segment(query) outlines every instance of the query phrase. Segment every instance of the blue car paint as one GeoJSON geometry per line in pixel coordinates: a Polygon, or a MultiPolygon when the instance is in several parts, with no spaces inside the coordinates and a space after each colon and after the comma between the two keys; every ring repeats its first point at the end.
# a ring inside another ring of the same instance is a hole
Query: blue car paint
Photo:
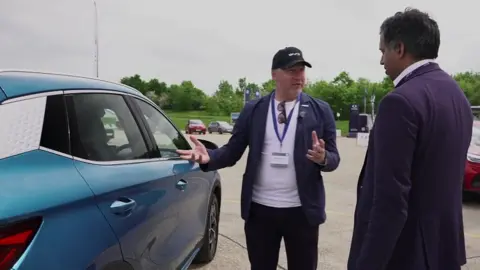
{"type": "Polygon", "coordinates": [[[124,85],[104,81],[91,78],[86,78],[64,75],[49,74],[30,72],[0,72],[0,86],[4,91],[5,95],[9,98],[13,98],[26,95],[61,90],[88,89],[99,89],[110,90],[133,95],[142,96],[140,92],[134,89],[124,85]]]}
{"type": "MultiPolygon", "coordinates": [[[[132,269],[130,265],[136,270],[163,269],[169,266],[178,266],[186,270],[199,250],[197,245],[202,238],[205,230],[209,198],[220,178],[217,172],[203,173],[198,166],[184,161],[149,162],[138,164],[101,166],[82,162],[40,150],[30,152],[0,160],[1,184],[0,195],[8,195],[0,207],[0,225],[39,214],[45,219],[37,235],[14,269],[19,270],[37,269],[40,262],[44,268],[53,270],[74,269],[102,270],[109,266],[116,270],[132,269]],[[115,199],[128,198],[135,200],[136,206],[123,216],[113,214],[110,208],[115,199]],[[179,180],[187,180],[187,185],[181,189],[177,184],[179,180]],[[162,242],[171,246],[161,246],[162,242]],[[123,258],[130,263],[126,264],[123,258]]],[[[0,72],[0,102],[6,99],[51,91],[81,89],[115,91],[144,98],[139,91],[122,85],[99,80],[72,76],[27,72],[0,72]]]]}
{"type": "Polygon", "coordinates": [[[159,267],[153,260],[159,257],[162,269],[174,269],[179,258],[174,257],[180,253],[181,246],[168,243],[169,239],[175,239],[179,236],[178,227],[180,201],[179,200],[180,190],[176,189],[176,184],[172,161],[150,162],[120,165],[95,165],[77,161],[75,163],[78,170],[92,189],[96,197],[97,203],[118,237],[121,245],[124,258],[133,264],[141,265],[146,269],[154,269],[159,267]],[[132,211],[126,211],[124,215],[117,215],[112,212],[111,203],[123,197],[134,200],[136,205],[132,211]],[[166,249],[166,244],[170,244],[166,249]]]}
{"type": "Polygon", "coordinates": [[[0,103],[4,101],[6,98],[6,96],[2,88],[0,86],[0,103]]]}
{"type": "Polygon", "coordinates": [[[75,161],[76,167],[94,192],[98,205],[119,238],[124,258],[133,265],[141,266],[145,269],[155,269],[160,266],[160,269],[173,269],[185,261],[203,236],[208,208],[207,194],[210,194],[211,181],[203,176],[197,164],[195,171],[189,162],[180,160],[176,161],[152,161],[139,163],[116,165],[98,165],[75,161]],[[111,207],[112,202],[121,198],[127,198],[135,201],[136,205],[134,211],[128,211],[123,215],[113,214],[111,207]],[[188,186],[182,191],[177,184],[181,178],[187,180],[188,186]]]}
{"type": "Polygon", "coordinates": [[[201,171],[198,164],[193,164],[187,161],[183,161],[173,166],[178,180],[185,180],[188,184],[184,191],[180,194],[182,205],[180,209],[180,220],[178,229],[181,233],[181,237],[177,240],[184,246],[188,247],[181,256],[181,257],[185,258],[189,256],[189,251],[195,248],[196,244],[201,241],[203,236],[205,225],[207,221],[208,205],[210,195],[213,191],[212,190],[211,179],[215,179],[215,173],[213,172],[205,173],[201,171]]]}
{"type": "Polygon", "coordinates": [[[99,211],[93,197],[93,193],[78,173],[71,159],[40,150],[37,150],[0,160],[0,196],[2,200],[0,207],[0,224],[41,214],[44,219],[39,231],[24,256],[18,261],[14,269],[23,270],[38,269],[38,262],[42,262],[42,267],[53,270],[74,269],[84,269],[88,266],[94,264],[99,269],[109,262],[122,260],[122,256],[118,242],[109,225],[99,211]]]}

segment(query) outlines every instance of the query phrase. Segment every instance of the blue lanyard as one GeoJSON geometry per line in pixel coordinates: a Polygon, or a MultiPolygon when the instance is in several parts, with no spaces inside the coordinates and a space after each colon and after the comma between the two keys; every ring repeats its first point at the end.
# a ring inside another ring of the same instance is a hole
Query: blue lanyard
{"type": "Polygon", "coordinates": [[[296,106],[300,99],[300,95],[297,96],[297,99],[286,120],[282,135],[281,138],[278,129],[278,125],[276,112],[275,103],[275,93],[272,94],[271,105],[271,111],[274,129],[277,137],[280,143],[281,144],[282,144],[288,129],[293,112],[296,106]]]}

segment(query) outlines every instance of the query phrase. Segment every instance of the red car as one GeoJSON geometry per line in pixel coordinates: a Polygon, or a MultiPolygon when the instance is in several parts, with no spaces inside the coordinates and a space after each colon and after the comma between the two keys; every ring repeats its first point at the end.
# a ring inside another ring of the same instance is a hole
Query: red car
{"type": "Polygon", "coordinates": [[[185,130],[186,133],[189,134],[197,133],[202,134],[206,134],[206,129],[207,131],[205,124],[200,120],[194,119],[190,119],[192,120],[188,120],[185,130]]]}
{"type": "Polygon", "coordinates": [[[467,157],[467,161],[465,170],[464,183],[464,195],[470,196],[475,193],[480,194],[480,121],[475,121],[474,123],[472,137],[471,145],[468,152],[467,157]]]}

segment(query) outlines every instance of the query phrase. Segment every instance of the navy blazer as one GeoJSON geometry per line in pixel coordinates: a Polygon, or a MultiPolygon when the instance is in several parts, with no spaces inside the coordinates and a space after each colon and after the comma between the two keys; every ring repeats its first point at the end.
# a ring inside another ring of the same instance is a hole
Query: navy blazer
{"type": "MultiPolygon", "coordinates": [[[[336,126],[333,113],[328,103],[311,97],[302,91],[300,101],[295,139],[294,160],[299,195],[303,210],[312,225],[317,225],[325,222],[326,218],[325,209],[325,190],[321,171],[328,172],[335,170],[339,166],[340,158],[336,143],[336,126]],[[319,137],[325,141],[327,164],[322,166],[310,161],[306,156],[308,151],[312,146],[312,133],[314,129],[319,137]]],[[[210,163],[199,166],[205,171],[210,171],[232,166],[241,158],[248,145],[249,151],[246,168],[243,178],[241,197],[241,215],[244,220],[248,219],[252,199],[253,185],[257,178],[260,161],[263,149],[267,117],[272,117],[268,114],[272,93],[259,99],[247,103],[240,114],[235,124],[232,135],[227,144],[215,150],[208,150],[210,157],[210,163]]]]}
{"type": "Polygon", "coordinates": [[[370,135],[368,149],[358,183],[354,230],[348,263],[348,270],[460,270],[462,265],[466,263],[462,210],[462,184],[467,153],[472,135],[473,115],[468,101],[463,92],[452,77],[440,69],[436,63],[429,63],[417,69],[403,79],[396,88],[381,101],[373,129],[370,135]]]}

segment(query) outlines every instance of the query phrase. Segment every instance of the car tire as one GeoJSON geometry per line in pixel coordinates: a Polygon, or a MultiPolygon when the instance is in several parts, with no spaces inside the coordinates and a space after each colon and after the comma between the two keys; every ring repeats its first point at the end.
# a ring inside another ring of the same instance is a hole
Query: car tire
{"type": "Polygon", "coordinates": [[[222,130],[220,130],[219,133],[220,135],[223,134],[222,130]]]}
{"type": "Polygon", "coordinates": [[[207,225],[206,226],[204,236],[203,243],[200,250],[197,255],[193,261],[193,263],[198,264],[203,264],[211,262],[214,258],[216,254],[217,250],[219,231],[220,209],[220,204],[217,196],[212,193],[209,204],[208,209],[207,225]]]}
{"type": "Polygon", "coordinates": [[[473,192],[463,191],[462,200],[462,201],[467,203],[470,202],[474,201],[475,199],[475,194],[473,192]]]}

